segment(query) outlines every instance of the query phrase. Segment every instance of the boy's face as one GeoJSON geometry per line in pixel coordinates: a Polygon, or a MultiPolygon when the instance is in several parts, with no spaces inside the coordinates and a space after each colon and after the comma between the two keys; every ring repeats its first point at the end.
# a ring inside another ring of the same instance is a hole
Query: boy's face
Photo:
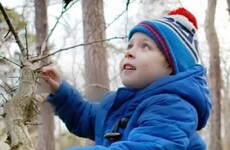
{"type": "Polygon", "coordinates": [[[134,33],[128,44],[126,53],[120,63],[120,74],[122,82],[126,87],[134,89],[138,89],[143,88],[147,86],[154,81],[164,76],[169,75],[172,71],[168,64],[167,60],[162,52],[157,46],[153,40],[143,33],[137,32],[135,33],[134,33]]]}

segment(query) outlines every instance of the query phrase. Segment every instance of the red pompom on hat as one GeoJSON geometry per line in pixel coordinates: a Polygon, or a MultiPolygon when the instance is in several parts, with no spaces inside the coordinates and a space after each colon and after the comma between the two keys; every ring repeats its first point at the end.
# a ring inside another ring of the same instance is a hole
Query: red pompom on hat
{"type": "Polygon", "coordinates": [[[185,17],[194,25],[197,30],[198,28],[197,21],[193,14],[186,9],[182,7],[181,6],[180,8],[173,10],[169,12],[168,11],[168,15],[181,15],[185,17]]]}

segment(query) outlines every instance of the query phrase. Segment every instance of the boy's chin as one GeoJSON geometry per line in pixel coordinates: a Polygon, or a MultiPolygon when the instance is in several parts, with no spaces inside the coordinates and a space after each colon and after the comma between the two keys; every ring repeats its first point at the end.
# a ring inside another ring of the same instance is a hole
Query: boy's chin
{"type": "Polygon", "coordinates": [[[128,81],[126,81],[122,80],[123,85],[127,88],[128,88],[132,89],[136,87],[135,86],[132,82],[128,81]]]}
{"type": "Polygon", "coordinates": [[[137,83],[125,81],[122,81],[123,85],[127,88],[132,89],[140,89],[144,88],[144,86],[137,83]]]}

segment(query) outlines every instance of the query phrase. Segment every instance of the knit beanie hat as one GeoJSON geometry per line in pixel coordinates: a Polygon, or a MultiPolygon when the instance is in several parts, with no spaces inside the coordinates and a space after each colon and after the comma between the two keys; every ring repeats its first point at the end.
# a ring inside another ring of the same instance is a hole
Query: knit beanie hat
{"type": "Polygon", "coordinates": [[[173,71],[172,74],[175,74],[179,72],[182,72],[192,67],[198,63],[199,55],[198,45],[198,41],[196,35],[196,30],[198,29],[196,19],[189,11],[184,8],[178,8],[178,9],[171,11],[164,17],[156,20],[150,21],[142,21],[131,30],[128,37],[129,41],[135,32],[140,32],[145,34],[151,38],[163,52],[167,59],[169,64],[172,68],[173,71]]]}

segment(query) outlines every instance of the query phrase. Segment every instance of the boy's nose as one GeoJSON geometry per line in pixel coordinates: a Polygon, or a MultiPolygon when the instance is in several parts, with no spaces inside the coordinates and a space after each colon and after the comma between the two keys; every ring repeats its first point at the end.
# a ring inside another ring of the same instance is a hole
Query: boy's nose
{"type": "Polygon", "coordinates": [[[135,58],[135,56],[133,52],[132,53],[130,49],[129,51],[126,52],[125,57],[126,58],[135,58]]]}

